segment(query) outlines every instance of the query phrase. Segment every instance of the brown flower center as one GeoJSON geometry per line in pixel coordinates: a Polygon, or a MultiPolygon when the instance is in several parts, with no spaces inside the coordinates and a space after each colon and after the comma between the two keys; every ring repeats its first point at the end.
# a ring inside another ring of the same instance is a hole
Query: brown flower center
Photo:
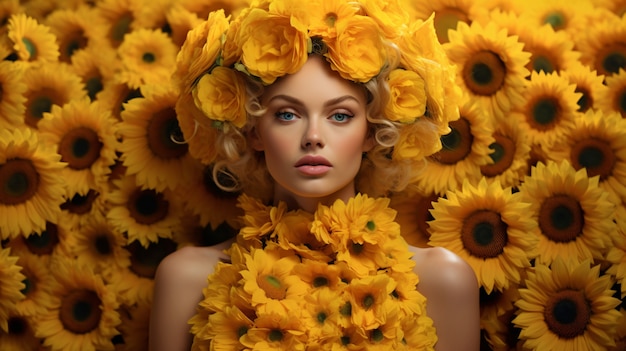
{"type": "Polygon", "coordinates": [[[140,277],[151,279],[154,278],[157,268],[162,259],[177,249],[177,243],[170,239],[160,238],[157,243],[150,243],[147,247],[143,247],[138,241],[131,242],[126,248],[131,254],[130,258],[131,262],[130,270],[140,277]]]}
{"type": "Polygon", "coordinates": [[[67,63],[71,63],[71,58],[74,53],[78,50],[85,48],[87,45],[88,39],[85,35],[84,30],[77,28],[71,32],[61,39],[60,48],[60,53],[59,60],[67,63]]]}
{"type": "Polygon", "coordinates": [[[503,86],[506,74],[506,66],[499,56],[494,52],[485,50],[474,53],[467,61],[463,67],[462,76],[467,87],[471,92],[477,95],[488,96],[495,94],[503,86]]]}
{"type": "Polygon", "coordinates": [[[493,162],[494,163],[481,166],[480,168],[483,175],[487,177],[494,177],[505,172],[513,163],[516,150],[516,146],[515,141],[508,137],[500,134],[494,134],[493,136],[496,141],[488,147],[493,150],[490,156],[493,162]]]}
{"type": "Polygon", "coordinates": [[[481,258],[491,258],[496,257],[501,254],[508,241],[507,232],[507,225],[503,222],[499,213],[488,210],[477,210],[465,218],[461,231],[461,239],[464,246],[469,252],[473,256],[481,258]]]}
{"type": "Polygon", "coordinates": [[[85,78],[84,77],[84,82],[85,88],[89,97],[91,101],[95,101],[98,93],[102,91],[104,88],[103,82],[103,78],[99,72],[95,72],[95,73],[85,78]]]}
{"type": "Polygon", "coordinates": [[[81,289],[77,290],[73,290],[63,297],[59,313],[59,318],[64,328],[69,331],[75,334],[85,334],[97,328],[100,322],[102,313],[100,306],[102,303],[96,292],[86,289],[81,289]]]}
{"type": "Polygon", "coordinates": [[[265,292],[267,297],[273,299],[277,300],[281,300],[286,297],[287,287],[282,284],[281,280],[277,277],[269,274],[259,275],[257,278],[257,283],[260,288],[265,292]]]}
{"type": "Polygon", "coordinates": [[[561,116],[562,108],[559,102],[556,98],[549,96],[539,96],[538,98],[530,102],[528,106],[528,110],[526,114],[528,123],[532,129],[543,131],[549,130],[555,127],[561,116]]]}
{"type": "Polygon", "coordinates": [[[460,119],[450,122],[449,125],[451,129],[451,132],[441,137],[441,140],[443,148],[433,157],[440,163],[448,165],[455,164],[463,160],[470,154],[473,140],[473,137],[469,121],[465,118],[461,117],[460,119]]]}
{"type": "Polygon", "coordinates": [[[589,138],[577,142],[571,149],[570,157],[573,166],[576,169],[586,168],[589,177],[598,176],[603,180],[611,176],[613,172],[616,162],[616,156],[610,144],[602,139],[594,138],[589,138]]]}
{"type": "Polygon", "coordinates": [[[567,289],[560,291],[549,297],[544,310],[544,317],[547,325],[550,330],[559,337],[567,339],[573,338],[584,333],[590,321],[592,314],[591,306],[586,299],[583,291],[567,289]]]}
{"type": "Polygon", "coordinates": [[[579,107],[578,111],[581,112],[585,112],[587,111],[593,106],[594,102],[593,98],[590,91],[587,87],[583,87],[579,85],[578,85],[575,90],[576,93],[580,93],[582,95],[581,96],[577,102],[577,103],[579,107]]]}
{"type": "Polygon", "coordinates": [[[621,114],[622,118],[626,118],[626,85],[619,90],[615,93],[613,101],[613,106],[614,110],[619,112],[621,114]]]}
{"type": "Polygon", "coordinates": [[[540,72],[551,73],[560,69],[558,64],[558,60],[554,56],[554,54],[544,48],[533,48],[531,51],[532,55],[530,60],[526,67],[530,71],[540,72]]]}
{"type": "Polygon", "coordinates": [[[165,159],[178,158],[184,156],[187,152],[188,147],[186,143],[177,143],[172,140],[173,136],[177,136],[181,134],[177,119],[175,110],[170,107],[157,112],[152,117],[147,128],[147,135],[148,145],[153,154],[158,157],[165,159]]]}
{"type": "Polygon", "coordinates": [[[74,194],[71,199],[68,199],[67,201],[60,205],[61,209],[73,214],[79,215],[83,215],[91,212],[94,202],[98,198],[99,194],[96,190],[90,189],[86,195],[74,194]]]}
{"type": "Polygon", "coordinates": [[[565,28],[567,24],[567,19],[565,15],[561,12],[559,11],[554,11],[545,15],[543,19],[543,23],[546,24],[550,24],[555,31],[557,30],[561,30],[565,28]]]}
{"type": "Polygon", "coordinates": [[[62,161],[67,162],[69,167],[76,170],[85,169],[91,167],[96,160],[100,157],[100,151],[102,147],[98,134],[92,129],[85,127],[80,127],[71,130],[64,135],[59,144],[58,151],[62,157],[62,161]]]}
{"type": "Polygon", "coordinates": [[[575,199],[568,195],[555,195],[544,200],[540,208],[538,219],[540,228],[543,234],[547,236],[551,241],[565,243],[574,240],[581,234],[584,224],[584,214],[579,202],[575,199]]]}
{"type": "Polygon", "coordinates": [[[164,198],[163,194],[151,189],[142,190],[138,187],[130,196],[127,205],[131,217],[138,223],[146,225],[156,223],[162,220],[167,216],[169,208],[169,202],[164,198]]]}
{"type": "Polygon", "coordinates": [[[456,30],[458,22],[470,23],[468,16],[465,12],[460,9],[451,7],[447,7],[435,11],[434,25],[439,42],[445,43],[449,42],[448,31],[451,30],[456,30]]]}
{"type": "Polygon", "coordinates": [[[109,38],[113,47],[117,48],[121,44],[123,40],[125,35],[131,31],[131,24],[134,20],[133,16],[131,12],[127,12],[122,14],[117,18],[113,22],[109,32],[109,38]]]}
{"type": "Polygon", "coordinates": [[[51,111],[53,105],[57,105],[61,106],[68,101],[61,94],[61,92],[48,88],[42,88],[42,89],[30,92],[25,94],[27,99],[26,106],[25,123],[32,128],[36,128],[38,123],[43,117],[44,113],[47,113],[51,111]]]}
{"type": "Polygon", "coordinates": [[[59,242],[59,238],[58,229],[57,225],[50,222],[46,222],[46,226],[45,230],[40,233],[31,233],[28,237],[24,238],[25,243],[30,252],[37,255],[47,255],[51,254],[56,246],[59,242]]]}
{"type": "Polygon", "coordinates": [[[15,158],[9,160],[0,166],[0,203],[6,205],[17,205],[22,204],[32,198],[37,192],[39,185],[39,175],[31,160],[15,158]]]}
{"type": "Polygon", "coordinates": [[[595,68],[599,75],[610,76],[619,73],[619,69],[626,69],[626,44],[617,42],[606,45],[599,49],[596,55],[595,68]]]}

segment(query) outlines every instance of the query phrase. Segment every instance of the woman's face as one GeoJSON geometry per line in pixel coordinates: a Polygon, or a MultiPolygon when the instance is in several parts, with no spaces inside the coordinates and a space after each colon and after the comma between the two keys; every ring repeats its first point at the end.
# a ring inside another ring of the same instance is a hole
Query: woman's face
{"type": "Polygon", "coordinates": [[[341,78],[337,73],[332,71],[324,59],[318,56],[311,56],[299,72],[286,76],[267,88],[261,100],[262,105],[267,108],[267,112],[261,117],[251,138],[252,146],[259,151],[264,151],[267,167],[275,182],[275,201],[284,201],[291,207],[314,211],[318,202],[329,204],[338,198],[346,200],[355,194],[354,179],[360,168],[362,153],[369,150],[373,144],[372,139],[367,137],[368,125],[366,117],[366,97],[364,88],[341,78]]]}

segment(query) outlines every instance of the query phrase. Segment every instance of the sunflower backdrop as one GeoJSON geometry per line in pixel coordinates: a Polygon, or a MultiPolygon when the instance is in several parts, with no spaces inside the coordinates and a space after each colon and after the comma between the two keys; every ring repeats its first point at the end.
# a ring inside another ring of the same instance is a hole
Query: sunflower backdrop
{"type": "MultiPolygon", "coordinates": [[[[146,350],[147,331],[155,268],[166,255],[186,245],[210,245],[235,232],[237,194],[222,193],[211,181],[210,150],[198,150],[196,144],[183,144],[175,110],[178,84],[170,80],[178,54],[192,57],[198,53],[181,51],[184,39],[206,43],[208,13],[219,8],[234,17],[246,0],[0,0],[0,302],[0,350],[146,350]]],[[[442,138],[443,149],[431,157],[406,191],[390,196],[406,241],[417,246],[444,246],[469,261],[481,283],[482,350],[626,350],[626,342],[626,14],[626,0],[548,0],[538,1],[471,0],[396,1],[417,20],[433,16],[437,33],[450,60],[456,65],[456,81],[467,99],[460,107],[461,118],[450,124],[451,132],[442,138]]],[[[312,306],[332,306],[333,296],[311,296],[312,306]]]]}

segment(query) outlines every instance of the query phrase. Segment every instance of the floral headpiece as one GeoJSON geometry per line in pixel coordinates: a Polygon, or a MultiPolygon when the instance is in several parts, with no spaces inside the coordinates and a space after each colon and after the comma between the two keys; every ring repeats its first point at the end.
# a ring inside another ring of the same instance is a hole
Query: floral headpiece
{"type": "Polygon", "coordinates": [[[211,13],[203,24],[190,31],[177,59],[177,69],[174,79],[182,91],[177,110],[182,131],[189,141],[191,154],[206,163],[214,162],[216,154],[196,144],[201,141],[204,145],[225,128],[242,128],[247,122],[245,74],[266,85],[272,84],[277,78],[298,72],[312,52],[322,54],[342,78],[365,84],[394,62],[399,64],[390,71],[387,79],[390,89],[390,98],[384,110],[384,117],[400,126],[400,139],[393,152],[393,159],[420,159],[436,152],[442,147],[439,138],[430,138],[432,145],[425,145],[419,128],[412,127],[418,119],[425,116],[436,125],[440,136],[449,132],[448,122],[457,119],[460,89],[454,85],[454,70],[436,37],[432,17],[425,21],[410,18],[397,2],[368,0],[355,1],[343,0],[325,1],[263,0],[244,9],[233,19],[220,10],[211,13]]]}

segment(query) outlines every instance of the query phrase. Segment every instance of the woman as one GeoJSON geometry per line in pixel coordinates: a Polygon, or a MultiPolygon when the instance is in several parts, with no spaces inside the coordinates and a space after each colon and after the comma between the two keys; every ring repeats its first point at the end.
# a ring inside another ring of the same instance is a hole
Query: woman
{"type": "Polygon", "coordinates": [[[386,197],[373,198],[401,190],[424,157],[436,151],[448,120],[455,118],[456,91],[445,85],[452,80],[430,22],[409,24],[399,9],[381,8],[377,2],[312,2],[268,1],[244,10],[231,22],[220,12],[212,13],[204,28],[191,32],[179,59],[178,81],[181,86],[181,98],[177,107],[180,123],[193,153],[213,168],[215,182],[226,190],[241,191],[242,227],[236,238],[212,247],[184,247],[163,260],[157,271],[150,329],[151,350],[180,350],[209,348],[244,349],[392,349],[479,350],[478,283],[469,265],[443,248],[410,248],[401,238],[386,197]],[[192,47],[202,47],[203,55],[194,57],[192,47]],[[395,15],[394,25],[384,24],[395,15]]]}

